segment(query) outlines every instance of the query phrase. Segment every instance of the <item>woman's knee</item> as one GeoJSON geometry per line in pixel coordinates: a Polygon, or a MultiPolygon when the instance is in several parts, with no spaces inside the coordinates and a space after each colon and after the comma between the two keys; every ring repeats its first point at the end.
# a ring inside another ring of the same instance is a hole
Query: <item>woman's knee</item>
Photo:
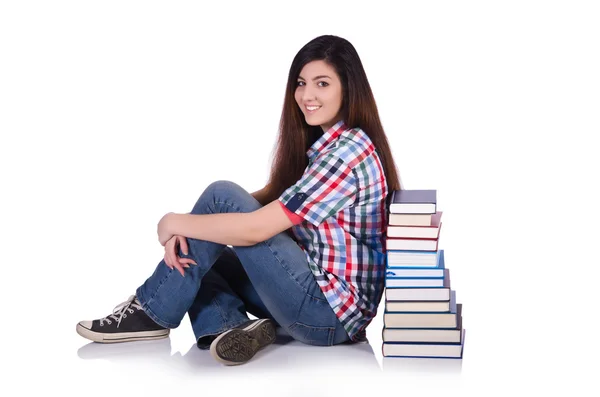
{"type": "Polygon", "coordinates": [[[191,214],[202,214],[232,212],[250,212],[259,208],[250,193],[234,182],[225,180],[219,180],[209,184],[200,197],[192,210],[191,214]]]}
{"type": "Polygon", "coordinates": [[[219,180],[209,184],[205,190],[202,195],[206,195],[220,199],[226,200],[230,199],[241,198],[247,198],[247,196],[252,196],[246,190],[236,183],[231,181],[225,180],[219,180]]]}

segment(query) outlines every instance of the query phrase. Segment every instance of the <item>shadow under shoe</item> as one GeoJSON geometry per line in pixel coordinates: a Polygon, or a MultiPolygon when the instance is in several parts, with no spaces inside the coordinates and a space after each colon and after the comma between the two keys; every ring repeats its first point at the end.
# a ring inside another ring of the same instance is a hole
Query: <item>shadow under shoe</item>
{"type": "Polygon", "coordinates": [[[112,314],[100,319],[89,321],[82,321],[77,324],[76,329],[78,334],[87,339],[100,343],[116,343],[143,340],[148,340],[159,339],[168,337],[170,330],[159,325],[152,320],[143,310],[135,295],[131,295],[129,299],[116,306],[112,314]]]}
{"type": "Polygon", "coordinates": [[[274,323],[269,319],[259,319],[255,320],[251,320],[237,327],[231,329],[221,334],[211,343],[210,350],[211,355],[218,361],[226,365],[238,365],[248,362],[257,352],[275,341],[276,337],[276,329],[274,323]]]}

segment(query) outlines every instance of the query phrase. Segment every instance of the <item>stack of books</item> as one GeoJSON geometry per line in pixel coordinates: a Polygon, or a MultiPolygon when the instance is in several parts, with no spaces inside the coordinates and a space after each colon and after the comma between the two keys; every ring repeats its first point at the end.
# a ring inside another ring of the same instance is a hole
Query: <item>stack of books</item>
{"type": "Polygon", "coordinates": [[[383,324],[382,347],[384,357],[462,358],[465,332],[462,325],[462,304],[456,302],[456,292],[451,288],[449,268],[446,266],[443,249],[438,249],[442,222],[442,212],[437,209],[437,190],[397,190],[391,192],[392,196],[388,203],[388,221],[385,238],[386,248],[385,305],[383,324]]]}

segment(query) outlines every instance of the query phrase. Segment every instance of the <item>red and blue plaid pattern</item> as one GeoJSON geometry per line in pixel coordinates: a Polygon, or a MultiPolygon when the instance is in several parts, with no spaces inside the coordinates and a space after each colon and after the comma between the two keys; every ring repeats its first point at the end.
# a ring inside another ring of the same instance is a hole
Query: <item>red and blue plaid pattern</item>
{"type": "Polygon", "coordinates": [[[323,293],[353,341],[364,339],[366,327],[375,316],[383,293],[385,269],[384,236],[386,221],[386,198],[388,191],[383,168],[378,155],[369,137],[359,128],[350,129],[341,120],[321,136],[308,150],[309,164],[300,180],[281,194],[279,200],[288,210],[302,218],[302,222],[290,228],[299,245],[306,253],[310,267],[323,293]]]}

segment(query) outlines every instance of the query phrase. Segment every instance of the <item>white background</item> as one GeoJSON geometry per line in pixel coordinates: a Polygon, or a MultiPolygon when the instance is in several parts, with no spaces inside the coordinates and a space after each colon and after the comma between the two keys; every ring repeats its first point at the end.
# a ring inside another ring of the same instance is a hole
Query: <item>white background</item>
{"type": "Polygon", "coordinates": [[[512,1],[332,1],[304,2],[10,1],[0,2],[0,121],[2,285],[2,352],[4,388],[16,386],[16,393],[84,390],[87,395],[138,393],[154,395],[247,393],[251,390],[274,395],[400,393],[472,395],[557,391],[574,395],[596,394],[599,387],[593,383],[598,356],[596,318],[598,279],[598,147],[600,99],[600,13],[596,1],[512,1]],[[364,64],[405,189],[438,189],[438,208],[445,211],[440,241],[463,314],[467,337],[463,361],[414,362],[381,358],[381,315],[369,326],[370,347],[322,349],[293,344],[272,346],[243,367],[225,368],[195,347],[188,319],[162,343],[120,346],[90,345],[74,331],[77,321],[105,316],[151,274],[164,252],[156,238],[156,225],[165,212],[188,212],[207,185],[219,179],[232,180],[252,192],[265,186],[278,127],[288,70],[295,54],[307,42],[322,34],[340,35],[354,44],[364,64]]]}

